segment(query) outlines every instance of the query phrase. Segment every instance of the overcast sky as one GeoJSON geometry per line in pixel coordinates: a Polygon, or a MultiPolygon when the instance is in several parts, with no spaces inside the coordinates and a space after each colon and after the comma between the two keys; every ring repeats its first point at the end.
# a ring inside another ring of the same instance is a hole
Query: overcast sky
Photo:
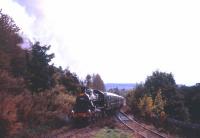
{"type": "Polygon", "coordinates": [[[199,52],[200,44],[200,0],[146,0],[85,0],[0,0],[0,8],[14,19],[16,23],[21,29],[24,35],[33,41],[38,39],[43,44],[48,44],[52,45],[51,52],[55,53],[55,57],[54,62],[56,66],[69,67],[71,71],[76,73],[81,79],[85,78],[86,74],[99,73],[105,82],[126,83],[144,82],[147,76],[151,75],[152,72],[156,70],[172,73],[177,83],[180,84],[192,85],[200,81],[200,56],[199,52]]]}

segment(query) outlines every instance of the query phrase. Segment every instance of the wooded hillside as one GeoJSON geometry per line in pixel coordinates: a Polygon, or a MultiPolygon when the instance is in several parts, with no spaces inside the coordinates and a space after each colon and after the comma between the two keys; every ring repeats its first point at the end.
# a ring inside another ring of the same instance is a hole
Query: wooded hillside
{"type": "Polygon", "coordinates": [[[69,112],[75,100],[73,95],[77,92],[80,86],[80,82],[76,74],[71,72],[69,69],[64,69],[55,67],[55,66],[49,62],[54,58],[54,54],[46,54],[50,47],[51,46],[43,45],[39,42],[31,43],[24,49],[21,48],[21,44],[23,43],[23,39],[20,35],[20,30],[14,22],[12,18],[0,11],[0,137],[10,137],[14,136],[25,137],[31,137],[35,131],[40,130],[45,131],[47,127],[49,129],[59,126],[63,124],[62,118],[69,112]]]}

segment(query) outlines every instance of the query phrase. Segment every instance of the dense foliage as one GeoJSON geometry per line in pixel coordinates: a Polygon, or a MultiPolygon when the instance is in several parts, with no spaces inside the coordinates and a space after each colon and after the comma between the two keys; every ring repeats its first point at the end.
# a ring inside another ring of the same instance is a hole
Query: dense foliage
{"type": "Polygon", "coordinates": [[[25,57],[24,50],[22,50],[19,46],[19,44],[23,42],[23,39],[18,34],[19,29],[14,22],[10,17],[2,13],[1,9],[0,12],[0,69],[2,69],[12,73],[14,76],[18,76],[23,75],[24,71],[25,67],[24,69],[25,62],[24,57],[25,57]]]}
{"type": "Polygon", "coordinates": [[[41,46],[39,42],[37,42],[33,45],[32,45],[30,53],[27,54],[27,79],[28,79],[30,83],[29,84],[31,90],[35,91],[39,91],[47,89],[51,87],[52,87],[53,83],[52,76],[54,72],[53,73],[53,69],[52,65],[49,65],[49,63],[54,56],[54,54],[47,54],[47,52],[50,48],[50,46],[41,46]]]}
{"type": "Polygon", "coordinates": [[[200,103],[200,85],[198,84],[197,84],[193,86],[188,87],[190,86],[179,86],[177,89],[178,92],[182,95],[183,95],[184,99],[184,103],[185,105],[188,109],[190,120],[191,122],[196,123],[200,123],[200,109],[199,111],[200,103]]]}
{"type": "Polygon", "coordinates": [[[59,74],[60,76],[60,78],[57,76],[58,77],[57,80],[59,83],[60,84],[64,85],[64,86],[68,92],[71,92],[69,93],[73,94],[77,93],[80,87],[80,82],[76,74],[75,73],[71,73],[69,69],[62,70],[60,67],[59,69],[55,69],[58,70],[59,73],[57,75],[59,74]]]}
{"type": "MultiPolygon", "coordinates": [[[[200,105],[200,85],[198,84],[194,86],[189,87],[187,86],[179,86],[176,84],[172,74],[163,72],[156,71],[154,72],[153,72],[151,76],[148,76],[144,84],[141,84],[137,86],[135,90],[129,92],[127,96],[127,101],[129,106],[134,113],[150,121],[154,118],[158,119],[157,120],[156,122],[162,122],[166,119],[168,118],[176,120],[182,122],[183,126],[187,125],[183,123],[200,123],[200,113],[198,109],[200,105]]],[[[155,124],[155,119],[154,122],[155,124]]],[[[163,123],[162,126],[164,125],[163,123]]]]}
{"type": "Polygon", "coordinates": [[[49,46],[43,46],[38,42],[29,45],[26,50],[21,48],[23,40],[19,33],[20,30],[11,18],[0,10],[0,137],[12,137],[19,133],[20,133],[20,137],[35,137],[28,133],[30,129],[36,129],[43,126],[48,127],[58,126],[59,122],[65,122],[63,121],[58,121],[67,114],[68,114],[75,100],[73,94],[77,93],[77,89],[80,85],[80,81],[75,73],[71,73],[69,69],[63,70],[62,68],[58,68],[53,65],[50,65],[50,61],[54,56],[54,54],[48,54],[49,46]]]}

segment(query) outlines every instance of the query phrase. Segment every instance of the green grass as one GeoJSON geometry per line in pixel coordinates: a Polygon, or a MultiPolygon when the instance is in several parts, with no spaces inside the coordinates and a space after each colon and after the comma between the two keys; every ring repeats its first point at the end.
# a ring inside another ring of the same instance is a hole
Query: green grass
{"type": "Polygon", "coordinates": [[[111,129],[106,127],[102,129],[96,134],[97,135],[93,138],[132,138],[133,137],[132,134],[121,131],[123,130],[115,129],[111,129]]]}

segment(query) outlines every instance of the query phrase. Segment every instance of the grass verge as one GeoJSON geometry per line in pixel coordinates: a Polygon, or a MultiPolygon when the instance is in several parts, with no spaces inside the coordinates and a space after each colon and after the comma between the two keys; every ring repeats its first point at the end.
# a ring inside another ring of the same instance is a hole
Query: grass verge
{"type": "Polygon", "coordinates": [[[111,129],[107,127],[106,127],[102,129],[98,132],[97,133],[95,136],[95,138],[103,138],[101,137],[106,138],[133,138],[133,134],[125,132],[119,129],[111,129]]]}

